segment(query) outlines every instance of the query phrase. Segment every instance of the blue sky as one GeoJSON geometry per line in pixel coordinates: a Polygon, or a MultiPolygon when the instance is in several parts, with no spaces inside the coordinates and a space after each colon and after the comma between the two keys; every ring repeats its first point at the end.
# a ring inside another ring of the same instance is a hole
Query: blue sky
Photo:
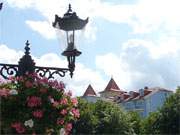
{"type": "Polygon", "coordinates": [[[72,9],[82,18],[90,17],[90,20],[85,29],[76,36],[77,41],[76,44],[78,48],[82,51],[82,55],[77,58],[76,71],[72,80],[67,74],[66,77],[61,79],[67,84],[67,88],[73,91],[75,95],[82,95],[89,84],[98,92],[103,90],[112,76],[122,90],[137,90],[145,86],[154,87],[158,86],[174,90],[180,83],[180,27],[179,0],[107,0],[23,0],[4,0],[4,6],[0,13],[0,63],[17,63],[19,59],[23,54],[24,45],[27,39],[31,42],[31,52],[37,65],[45,66],[66,67],[67,65],[66,59],[61,55],[62,49],[65,45],[64,38],[60,32],[54,29],[51,25],[54,20],[54,15],[57,14],[61,17],[67,10],[69,2],[72,4],[72,9]]]}

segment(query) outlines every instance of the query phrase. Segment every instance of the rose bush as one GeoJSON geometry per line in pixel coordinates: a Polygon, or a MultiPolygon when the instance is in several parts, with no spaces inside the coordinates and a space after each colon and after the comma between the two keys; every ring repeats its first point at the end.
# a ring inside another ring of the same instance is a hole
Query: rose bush
{"type": "Polygon", "coordinates": [[[49,80],[46,78],[41,78],[34,74],[26,74],[26,76],[20,77],[16,77],[9,79],[12,80],[5,83],[4,82],[0,84],[1,112],[1,134],[58,134],[61,129],[65,130],[66,134],[70,133],[72,128],[72,122],[79,118],[80,114],[77,108],[78,103],[76,98],[72,98],[72,92],[65,92],[65,86],[63,82],[59,82],[56,80],[49,80]]]}

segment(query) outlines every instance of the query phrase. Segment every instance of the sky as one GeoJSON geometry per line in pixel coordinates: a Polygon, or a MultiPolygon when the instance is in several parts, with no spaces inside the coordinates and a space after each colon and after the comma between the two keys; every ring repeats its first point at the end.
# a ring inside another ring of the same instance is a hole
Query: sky
{"type": "Polygon", "coordinates": [[[74,10],[80,18],[84,19],[89,16],[89,21],[85,29],[76,33],[76,40],[75,44],[80,51],[82,51],[82,55],[77,58],[76,63],[76,68],[72,80],[68,74],[63,78],[56,78],[62,80],[66,85],[66,89],[72,91],[75,96],[82,96],[90,83],[97,93],[104,90],[112,76],[121,89],[128,91],[141,89],[145,86],[152,87],[161,87],[174,90],[180,85],[180,15],[179,0],[4,0],[0,0],[0,2],[4,2],[3,8],[0,12],[0,63],[17,63],[23,54],[26,40],[31,43],[31,54],[37,65],[40,66],[67,67],[67,63],[66,58],[60,55],[66,46],[65,37],[62,31],[53,28],[52,25],[56,14],[62,17],[68,8],[68,4],[71,3],[73,12],[74,10]]]}

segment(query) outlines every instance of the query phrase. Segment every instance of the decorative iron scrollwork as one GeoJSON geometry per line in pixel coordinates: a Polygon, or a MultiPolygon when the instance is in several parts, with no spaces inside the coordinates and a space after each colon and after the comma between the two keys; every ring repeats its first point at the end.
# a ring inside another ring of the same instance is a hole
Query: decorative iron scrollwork
{"type": "Polygon", "coordinates": [[[36,66],[35,69],[35,73],[36,73],[41,77],[47,77],[49,79],[54,79],[54,75],[59,75],[60,77],[64,77],[66,72],[70,70],[66,68],[60,68],[46,67],[40,67],[36,66]]]}
{"type": "Polygon", "coordinates": [[[0,62],[0,75],[5,79],[9,79],[10,76],[17,76],[18,70],[18,65],[10,64],[1,64],[0,62]]]}
{"type": "Polygon", "coordinates": [[[25,48],[25,53],[21,59],[19,60],[18,65],[10,64],[1,64],[0,62],[0,75],[5,79],[9,79],[10,76],[24,76],[27,72],[30,73],[35,73],[41,77],[47,77],[49,79],[54,79],[55,77],[55,75],[62,77],[64,77],[66,73],[67,72],[69,71],[72,78],[74,67],[73,70],[68,68],[61,68],[49,67],[45,67],[35,66],[35,63],[31,57],[30,52],[29,42],[27,40],[25,48]]]}

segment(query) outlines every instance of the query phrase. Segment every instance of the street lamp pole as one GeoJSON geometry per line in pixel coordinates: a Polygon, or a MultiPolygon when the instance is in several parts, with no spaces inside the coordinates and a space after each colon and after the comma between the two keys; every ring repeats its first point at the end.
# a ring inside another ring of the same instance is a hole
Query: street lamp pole
{"type": "Polygon", "coordinates": [[[3,3],[0,3],[0,11],[2,9],[3,5],[3,3]]]}
{"type": "Polygon", "coordinates": [[[3,78],[7,79],[11,76],[23,76],[27,73],[35,73],[39,75],[41,77],[47,77],[48,79],[52,79],[56,76],[53,75],[57,75],[61,77],[64,77],[67,71],[68,72],[69,70],[70,74],[71,78],[72,78],[74,70],[75,70],[75,57],[80,55],[82,53],[76,49],[74,45],[75,30],[78,30],[83,29],[88,22],[88,18],[85,20],[80,19],[76,14],[75,12],[72,12],[70,3],[68,11],[64,14],[63,18],[59,17],[57,16],[59,15],[55,15],[55,22],[53,22],[53,27],[66,31],[67,37],[67,48],[62,53],[62,55],[67,57],[68,64],[68,68],[45,67],[37,66],[36,66],[34,61],[31,57],[30,52],[29,41],[27,40],[25,48],[25,53],[21,59],[19,61],[17,65],[15,64],[8,64],[0,63],[0,74],[3,78]]]}

